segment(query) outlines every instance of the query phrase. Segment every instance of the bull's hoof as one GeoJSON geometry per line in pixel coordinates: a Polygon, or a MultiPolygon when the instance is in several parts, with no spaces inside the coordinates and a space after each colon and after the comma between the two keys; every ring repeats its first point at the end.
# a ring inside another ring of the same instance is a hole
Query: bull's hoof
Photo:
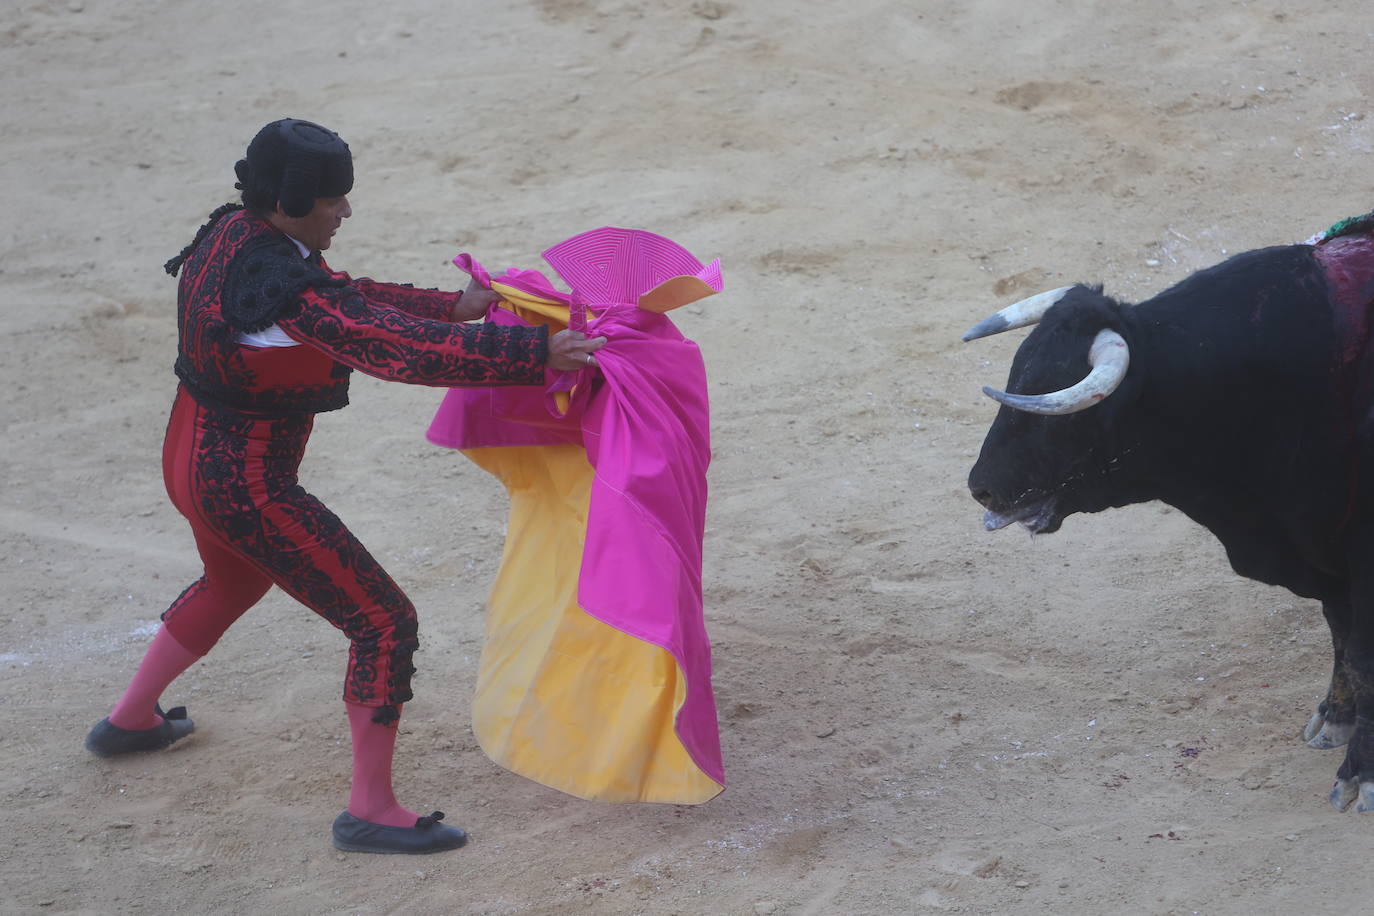
{"type": "Polygon", "coordinates": [[[1316,732],[1308,736],[1307,746],[1317,749],[1332,749],[1346,745],[1355,731],[1355,723],[1333,723],[1325,720],[1316,732]]]}
{"type": "Polygon", "coordinates": [[[1374,810],[1374,782],[1367,782],[1360,785],[1359,800],[1355,808],[1357,813],[1366,813],[1374,810]]]}
{"type": "Polygon", "coordinates": [[[1306,726],[1303,735],[1304,741],[1309,742],[1314,739],[1322,727],[1325,721],[1324,716],[1319,712],[1313,714],[1306,726]]]}
{"type": "Polygon", "coordinates": [[[1338,811],[1346,811],[1357,797],[1361,796],[1361,789],[1356,779],[1338,779],[1333,786],[1329,798],[1331,805],[1338,811]]]}

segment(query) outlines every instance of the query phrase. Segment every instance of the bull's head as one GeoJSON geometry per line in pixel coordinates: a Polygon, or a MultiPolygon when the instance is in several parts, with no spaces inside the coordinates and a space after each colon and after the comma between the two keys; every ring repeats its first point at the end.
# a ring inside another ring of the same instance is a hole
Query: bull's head
{"type": "Polygon", "coordinates": [[[962,339],[968,341],[1015,328],[1037,325],[1015,354],[1006,392],[986,387],[983,392],[1003,405],[988,433],[968,481],[972,495],[987,509],[983,524],[991,531],[1019,521],[1034,533],[1056,532],[1066,515],[1081,511],[1096,511],[1118,503],[1098,487],[1120,458],[1107,418],[1113,411],[1091,411],[1122,385],[1130,363],[1129,347],[1119,330],[1121,319],[1118,305],[1095,288],[1072,286],[1037,295],[1002,310],[969,330],[962,339]]]}

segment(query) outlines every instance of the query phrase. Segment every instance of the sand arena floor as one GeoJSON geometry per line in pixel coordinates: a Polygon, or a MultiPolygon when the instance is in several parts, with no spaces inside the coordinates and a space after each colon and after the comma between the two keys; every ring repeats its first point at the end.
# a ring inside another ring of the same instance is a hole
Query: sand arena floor
{"type": "Polygon", "coordinates": [[[1236,578],[1209,535],[1160,505],[1072,519],[1053,537],[985,533],[963,482],[995,408],[978,389],[1001,384],[1020,333],[962,345],[962,330],[1015,297],[1081,279],[1137,300],[1236,250],[1290,242],[1370,206],[1369,38],[1364,4],[1339,2],[801,2],[778,0],[314,3],[8,2],[0,31],[4,321],[0,633],[0,793],[5,809],[0,908],[4,913],[543,914],[1221,914],[1362,912],[1370,892],[1358,860],[1374,821],[1332,812],[1324,800],[1340,756],[1303,747],[1298,734],[1325,686],[1330,649],[1317,606],[1236,578]],[[340,855],[326,837],[348,789],[347,727],[338,700],[345,641],[324,623],[275,592],[169,692],[192,709],[199,731],[175,752],[109,763],[85,755],[80,738],[120,692],[165,607],[199,572],[188,531],[162,492],[159,446],[174,386],[174,285],[159,268],[232,191],[232,163],[260,124],[290,114],[338,129],[357,153],[355,215],[336,239],[330,263],[358,275],[457,288],[449,257],[466,249],[491,266],[537,266],[542,247],[599,224],[648,227],[724,264],[727,292],[676,316],[707,356],[715,417],[705,589],[729,790],[702,808],[603,806],[569,798],[494,767],[473,743],[467,714],[481,641],[484,593],[499,560],[506,499],[495,480],[421,438],[440,393],[356,377],[351,408],[320,418],[302,479],[348,522],[421,608],[421,676],[399,740],[397,779],[403,802],[442,808],[474,837],[465,851],[418,860],[340,855]]]}

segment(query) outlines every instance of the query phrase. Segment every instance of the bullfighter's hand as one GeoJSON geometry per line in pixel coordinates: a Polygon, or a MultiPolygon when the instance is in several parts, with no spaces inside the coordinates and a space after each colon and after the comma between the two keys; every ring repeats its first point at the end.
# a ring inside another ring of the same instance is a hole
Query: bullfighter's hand
{"type": "Polygon", "coordinates": [[[554,334],[549,343],[548,367],[558,371],[575,371],[597,365],[592,354],[606,344],[606,337],[587,338],[583,332],[571,330],[564,330],[554,334]]]}
{"type": "Polygon", "coordinates": [[[474,320],[485,315],[490,305],[502,300],[500,295],[479,283],[474,277],[460,296],[456,298],[452,311],[451,320],[457,322],[474,320]]]}

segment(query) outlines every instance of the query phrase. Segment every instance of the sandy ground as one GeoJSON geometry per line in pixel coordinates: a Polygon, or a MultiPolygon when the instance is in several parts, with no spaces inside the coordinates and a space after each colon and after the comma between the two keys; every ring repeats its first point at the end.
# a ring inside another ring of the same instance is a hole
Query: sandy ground
{"type": "Polygon", "coordinates": [[[1160,505],[1072,519],[1053,537],[985,533],[963,482],[994,409],[979,386],[1001,383],[1020,334],[962,345],[962,330],[1015,297],[1082,279],[1139,299],[1232,251],[1295,240],[1369,206],[1372,68],[1363,2],[997,0],[881,2],[552,0],[500,2],[175,3],[168,0],[0,2],[3,361],[0,659],[0,911],[18,913],[884,914],[889,913],[1243,914],[1364,912],[1374,887],[1362,864],[1374,820],[1334,813],[1324,802],[1340,753],[1305,749],[1298,734],[1325,685],[1329,649],[1317,606],[1236,578],[1207,534],[1160,505]],[[495,481],[421,437],[440,393],[354,377],[353,407],[320,419],[303,478],[370,546],[422,610],[421,675],[400,736],[398,783],[403,802],[443,808],[474,837],[465,851],[420,859],[340,855],[326,831],[345,799],[349,756],[339,693],[345,641],[325,624],[275,591],[168,692],[197,719],[197,735],[169,753],[113,762],[86,756],[80,740],[123,688],[164,607],[199,572],[187,528],[165,499],[157,460],[174,384],[174,285],[159,268],[231,192],[233,162],[261,123],[291,114],[338,129],[357,153],[356,214],[336,239],[330,262],[355,274],[456,288],[450,256],[466,249],[491,266],[536,266],[543,247],[599,224],[649,227],[725,264],[727,293],[681,311],[677,323],[703,346],[712,380],[714,455],[705,577],[729,790],[704,807],[595,805],[499,770],[475,746],[468,722],[486,588],[498,563],[506,499],[495,481]]]}

